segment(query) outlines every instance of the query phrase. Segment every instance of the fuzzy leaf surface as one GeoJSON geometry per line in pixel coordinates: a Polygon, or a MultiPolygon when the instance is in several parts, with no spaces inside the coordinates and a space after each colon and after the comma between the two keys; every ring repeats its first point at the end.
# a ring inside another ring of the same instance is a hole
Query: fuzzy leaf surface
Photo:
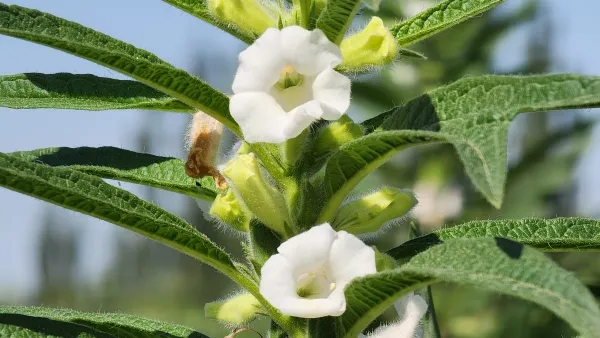
{"type": "Polygon", "coordinates": [[[129,182],[171,191],[188,195],[192,197],[212,200],[216,197],[217,193],[213,177],[206,177],[199,180],[192,179],[185,174],[185,162],[177,158],[158,156],[145,153],[141,153],[114,147],[101,147],[97,148],[85,147],[73,148],[60,147],[56,148],[46,148],[29,151],[12,152],[10,155],[29,161],[48,165],[52,167],[65,167],[99,177],[129,182]]]}
{"type": "Polygon", "coordinates": [[[394,26],[390,30],[398,42],[402,46],[407,46],[419,41],[462,22],[470,18],[480,14],[501,3],[504,0],[445,0],[415,16],[394,26]]]}
{"type": "Polygon", "coordinates": [[[506,161],[507,131],[512,120],[520,113],[579,108],[600,107],[600,77],[563,74],[532,76],[509,76],[491,75],[461,79],[447,86],[441,87],[412,100],[403,106],[392,109],[363,123],[370,134],[346,143],[327,161],[325,175],[325,196],[328,200],[320,220],[329,220],[339,205],[359,181],[398,152],[408,147],[429,142],[444,142],[453,144],[472,182],[491,204],[498,208],[502,205],[506,176],[506,161]]]}
{"type": "Polygon", "coordinates": [[[184,220],[126,191],[113,186],[96,177],[72,169],[51,167],[47,165],[33,163],[11,155],[0,153],[0,186],[112,223],[174,248],[195,258],[211,266],[235,280],[239,277],[236,269],[229,255],[200,233],[184,220]]]}
{"type": "Polygon", "coordinates": [[[56,338],[79,337],[107,338],[118,337],[129,337],[150,338],[154,337],[175,338],[208,338],[208,337],[192,329],[175,324],[160,322],[135,316],[122,314],[86,313],[66,309],[14,306],[0,306],[0,336],[16,338],[56,338]]]}
{"type": "Polygon", "coordinates": [[[353,19],[361,4],[361,0],[328,0],[326,7],[317,20],[317,28],[323,31],[323,33],[327,36],[329,40],[339,45],[353,20],[353,19]]]}
{"type": "Polygon", "coordinates": [[[234,132],[239,134],[239,128],[228,112],[229,100],[226,95],[216,90],[201,80],[182,70],[178,69],[163,61],[153,54],[73,22],[43,12],[14,5],[8,6],[0,2],[0,34],[15,37],[57,49],[91,61],[124,74],[175,98],[196,109],[201,110],[218,120],[234,132]]]}
{"type": "Polygon", "coordinates": [[[600,251],[600,221],[586,218],[558,218],[552,219],[527,218],[516,220],[502,220],[472,221],[449,228],[437,231],[408,241],[387,252],[396,259],[408,258],[431,247],[452,239],[463,238],[504,237],[541,250],[550,252],[587,251],[600,251]]]}
{"type": "Polygon", "coordinates": [[[589,338],[600,338],[600,310],[593,296],[575,276],[557,265],[543,254],[534,249],[504,238],[480,238],[478,239],[453,239],[445,242],[417,255],[406,264],[399,268],[361,278],[354,281],[347,287],[345,292],[348,305],[346,312],[338,318],[338,330],[344,338],[356,337],[373,320],[401,296],[409,292],[437,282],[452,282],[512,296],[533,302],[548,309],[567,322],[577,331],[589,338]]]}
{"type": "Polygon", "coordinates": [[[141,109],[193,113],[194,109],[178,100],[136,81],[111,79],[88,74],[75,74],[63,73],[51,74],[27,73],[7,76],[0,76],[0,106],[15,109],[32,109],[43,108],[89,110],[141,109]]]}

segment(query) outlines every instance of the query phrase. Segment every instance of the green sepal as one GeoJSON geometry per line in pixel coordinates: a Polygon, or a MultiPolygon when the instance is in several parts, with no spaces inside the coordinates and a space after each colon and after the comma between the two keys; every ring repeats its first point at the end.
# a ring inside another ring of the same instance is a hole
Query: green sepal
{"type": "Polygon", "coordinates": [[[378,191],[362,198],[348,203],[342,206],[338,211],[331,225],[337,230],[344,230],[353,234],[357,234],[375,232],[379,231],[385,223],[403,216],[411,210],[417,203],[417,202],[412,192],[388,187],[384,187],[378,191]]]}

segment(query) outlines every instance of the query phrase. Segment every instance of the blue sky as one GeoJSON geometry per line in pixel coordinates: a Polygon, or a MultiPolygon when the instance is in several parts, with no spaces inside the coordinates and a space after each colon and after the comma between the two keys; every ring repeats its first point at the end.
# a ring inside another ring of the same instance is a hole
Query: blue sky
{"type": "MultiPolygon", "coordinates": [[[[230,70],[235,64],[236,52],[243,46],[226,34],[158,0],[62,0],[58,1],[36,0],[15,0],[3,2],[39,9],[82,24],[152,52],[175,66],[192,71],[194,53],[200,49],[228,55],[218,62],[229,65],[230,70]]],[[[106,145],[135,149],[135,134],[147,118],[165,128],[156,143],[162,155],[182,156],[183,142],[182,131],[188,117],[182,114],[151,113],[135,111],[86,112],[61,110],[15,110],[0,108],[0,151],[7,152],[55,146],[101,146],[106,145]]],[[[0,257],[5,257],[0,274],[0,301],[17,301],[36,287],[36,251],[40,220],[47,204],[0,187],[0,257]]],[[[587,0],[547,0],[542,2],[551,9],[552,19],[560,24],[555,29],[557,70],[600,75],[600,64],[598,58],[600,47],[597,43],[600,30],[596,15],[600,9],[600,2],[587,0]]],[[[4,75],[31,72],[53,73],[58,72],[87,73],[116,78],[126,78],[117,73],[92,63],[52,49],[0,35],[0,74],[4,75]]],[[[110,243],[113,236],[134,236],[110,224],[61,209],[57,214],[60,220],[83,229],[86,249],[80,260],[82,278],[93,280],[111,259],[110,243]]],[[[585,199],[582,212],[589,213],[600,205],[600,195],[592,192],[600,190],[600,186],[594,176],[600,166],[598,150],[589,152],[578,173],[578,178],[587,182],[579,198],[585,199]]],[[[510,64],[516,59],[513,44],[524,44],[517,31],[500,49],[496,60],[500,66],[510,64]]],[[[215,87],[227,91],[232,78],[232,71],[212,75],[205,79],[215,87]]],[[[139,187],[123,184],[125,188],[137,193],[143,191],[139,187]]],[[[506,0],[506,7],[519,5],[522,0],[506,0]]],[[[177,211],[177,203],[169,203],[169,210],[177,211]]],[[[593,143],[599,141],[597,132],[593,143]]]]}

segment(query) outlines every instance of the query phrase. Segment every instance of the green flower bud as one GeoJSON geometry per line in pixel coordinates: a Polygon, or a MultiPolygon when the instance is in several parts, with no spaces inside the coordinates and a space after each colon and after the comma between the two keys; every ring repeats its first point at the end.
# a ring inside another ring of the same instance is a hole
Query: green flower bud
{"type": "Polygon", "coordinates": [[[225,194],[218,194],[210,209],[210,214],[216,217],[222,221],[238,230],[245,232],[249,232],[249,226],[252,215],[248,209],[237,200],[232,190],[228,190],[225,194]]]}
{"type": "Polygon", "coordinates": [[[316,157],[338,148],[343,144],[359,137],[364,134],[363,128],[358,124],[354,123],[351,118],[344,114],[340,119],[332,123],[322,130],[316,137],[314,143],[313,153],[316,157]]]}
{"type": "Polygon", "coordinates": [[[374,232],[378,231],[386,222],[403,216],[415,206],[417,202],[412,192],[386,187],[379,191],[349,203],[340,208],[332,223],[333,227],[337,230],[344,230],[350,233],[355,234],[374,232]]]}
{"type": "Polygon", "coordinates": [[[382,66],[393,61],[398,54],[398,45],[394,37],[385,26],[382,20],[378,17],[373,17],[369,23],[362,31],[343,40],[340,46],[343,58],[343,62],[339,65],[339,69],[343,71],[352,72],[362,71],[370,67],[382,66]]]}
{"type": "Polygon", "coordinates": [[[208,303],[205,306],[205,317],[212,319],[221,320],[239,326],[247,323],[256,318],[259,312],[264,312],[261,304],[254,296],[246,293],[234,296],[224,301],[220,301],[208,303]]]}
{"type": "Polygon", "coordinates": [[[263,177],[257,160],[254,153],[235,156],[227,165],[222,174],[229,180],[231,188],[233,188],[237,198],[242,201],[246,206],[259,220],[270,228],[280,233],[285,234],[286,223],[289,223],[289,217],[283,195],[278,190],[267,183],[263,177]]]}
{"type": "Polygon", "coordinates": [[[258,37],[264,33],[269,27],[277,27],[277,22],[261,5],[257,0],[209,0],[208,7],[210,14],[220,21],[237,28],[240,32],[258,37]]]}

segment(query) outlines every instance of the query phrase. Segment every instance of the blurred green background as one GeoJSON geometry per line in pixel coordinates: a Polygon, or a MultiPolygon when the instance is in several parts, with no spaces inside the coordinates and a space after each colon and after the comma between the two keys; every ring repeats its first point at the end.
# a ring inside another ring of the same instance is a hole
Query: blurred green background
{"type": "MultiPolygon", "coordinates": [[[[368,178],[356,191],[357,195],[383,185],[414,189],[421,204],[413,213],[426,232],[475,219],[576,216],[579,210],[577,202],[578,181],[574,177],[579,161],[588,144],[594,121],[578,113],[553,112],[545,114],[524,114],[511,125],[509,148],[509,172],[504,206],[499,210],[494,209],[472,188],[452,147],[444,145],[427,146],[403,152],[368,178]]],[[[138,236],[113,235],[110,256],[115,257],[94,283],[81,277],[79,259],[86,248],[80,244],[85,232],[73,218],[62,216],[57,208],[47,205],[39,217],[40,227],[35,262],[39,279],[35,291],[17,299],[0,291],[0,302],[75,308],[81,310],[131,313],[188,325],[216,338],[230,334],[230,329],[203,317],[203,305],[237,290],[228,279],[188,257],[138,236]]],[[[520,1],[513,5],[493,10],[413,47],[427,56],[427,60],[402,58],[392,66],[367,75],[354,77],[352,118],[363,120],[436,87],[464,77],[488,73],[527,74],[552,72],[555,68],[553,35],[561,26],[548,15],[547,6],[541,1],[520,1]],[[499,70],[496,65],[499,48],[511,48],[500,55],[510,55],[514,66],[499,70]],[[523,43],[507,46],[505,38],[517,31],[523,43]]],[[[517,299],[447,284],[432,287],[443,337],[575,337],[569,327],[546,310],[517,299]]],[[[136,144],[129,149],[165,154],[161,139],[181,137],[186,129],[182,124],[176,126],[179,133],[165,133],[163,116],[152,112],[146,115],[127,136],[136,144]]],[[[217,78],[223,90],[229,85],[216,74],[221,71],[230,75],[236,67],[230,54],[243,48],[206,50],[197,46],[179,52],[192,53],[194,72],[204,78],[217,78]]],[[[240,254],[239,237],[206,220],[194,200],[177,199],[177,213],[236,256],[240,254]]],[[[586,253],[552,254],[557,262],[577,275],[600,297],[600,255],[586,253]]],[[[411,16],[429,4],[427,0],[384,1],[377,15],[389,23],[411,16]]],[[[404,224],[391,230],[385,238],[376,240],[380,250],[386,250],[406,240],[409,232],[404,224]]],[[[173,196],[149,188],[135,190],[148,201],[173,201],[173,196]]],[[[356,29],[362,27],[374,13],[365,8],[360,14],[356,29]]],[[[229,134],[225,141],[224,150],[231,146],[233,140],[229,134]]],[[[253,337],[251,333],[239,337],[253,337]]]]}

